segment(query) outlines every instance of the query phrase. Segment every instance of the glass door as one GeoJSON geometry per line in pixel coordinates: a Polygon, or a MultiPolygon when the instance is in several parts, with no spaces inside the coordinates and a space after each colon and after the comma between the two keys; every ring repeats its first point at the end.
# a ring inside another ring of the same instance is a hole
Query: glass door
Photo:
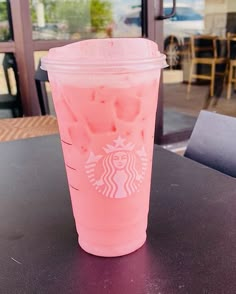
{"type": "MultiPolygon", "coordinates": [[[[88,38],[125,37],[146,37],[158,43],[160,51],[163,51],[163,46],[162,21],[160,15],[163,14],[162,7],[163,7],[162,0],[29,0],[25,1],[17,0],[0,0],[5,5],[9,5],[12,18],[12,34],[8,23],[2,34],[5,40],[11,40],[14,31],[14,41],[0,42],[0,52],[14,52],[17,60],[20,90],[22,94],[22,102],[24,115],[31,115],[40,114],[39,110],[34,78],[35,67],[37,67],[40,56],[53,47],[61,46],[78,40],[82,40],[88,38]]],[[[158,111],[156,129],[157,138],[156,142],[161,139],[163,129],[162,116],[162,87],[161,85],[158,106],[158,111]]],[[[1,24],[6,23],[5,18],[1,20],[1,24]]]]}
{"type": "MultiPolygon", "coordinates": [[[[34,80],[33,52],[46,51],[52,47],[64,45],[74,41],[89,38],[118,37],[146,37],[158,43],[160,51],[165,52],[170,66],[163,73],[163,83],[161,83],[158,105],[155,142],[162,142],[187,138],[190,134],[200,110],[205,109],[229,115],[235,116],[235,91],[234,87],[229,88],[228,72],[222,75],[222,69],[218,68],[221,76],[214,75],[214,95],[210,94],[211,80],[202,80],[201,75],[209,74],[209,66],[198,64],[194,64],[190,82],[190,70],[193,58],[192,57],[190,42],[192,36],[210,35],[218,38],[216,49],[218,57],[228,57],[227,33],[236,33],[236,0],[230,0],[29,0],[25,1],[17,0],[0,0],[2,7],[10,2],[14,35],[14,41],[4,41],[12,39],[10,27],[6,21],[6,13],[2,13],[1,19],[2,35],[0,46],[0,52],[15,52],[17,59],[19,73],[24,73],[28,78],[21,79],[24,74],[20,74],[20,88],[22,93],[25,115],[38,114],[37,101],[34,80]],[[171,15],[172,17],[163,21],[165,15],[171,15]],[[176,1],[176,10],[172,9],[176,1]]],[[[201,56],[212,57],[208,51],[201,56]]]]}
{"type": "MultiPolygon", "coordinates": [[[[174,16],[164,21],[163,26],[164,48],[169,66],[170,67],[164,70],[163,79],[163,90],[164,94],[163,111],[163,132],[164,138],[168,138],[167,141],[186,139],[190,135],[195,123],[199,112],[203,107],[204,100],[208,86],[204,83],[197,86],[192,85],[190,93],[187,93],[187,87],[189,79],[191,60],[191,49],[190,38],[194,35],[199,35],[204,33],[204,0],[188,0],[182,1],[176,0],[176,12],[174,16]]],[[[171,8],[171,0],[166,0],[163,7],[164,13],[168,13],[171,8]]]]}
{"type": "MultiPolygon", "coordinates": [[[[171,18],[163,21],[164,50],[170,67],[164,70],[163,79],[163,90],[164,94],[163,105],[163,135],[164,141],[184,140],[188,138],[194,126],[200,111],[203,109],[227,115],[236,116],[236,107],[234,89],[230,90],[230,94],[227,98],[228,78],[228,56],[229,52],[227,36],[227,32],[236,33],[235,25],[236,5],[234,0],[176,0],[176,14],[171,18]],[[202,58],[207,60],[202,62],[202,58]]],[[[168,13],[172,5],[172,0],[165,0],[163,9],[164,13],[168,13]]]]}

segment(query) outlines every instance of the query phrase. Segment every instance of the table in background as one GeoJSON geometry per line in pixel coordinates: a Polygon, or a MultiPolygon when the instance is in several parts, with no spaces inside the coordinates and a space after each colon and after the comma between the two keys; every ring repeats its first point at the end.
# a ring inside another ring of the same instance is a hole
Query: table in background
{"type": "Polygon", "coordinates": [[[59,134],[57,121],[56,117],[49,115],[39,116],[28,117],[14,118],[0,119],[0,142],[2,142],[22,139],[48,135],[59,134]]]}
{"type": "Polygon", "coordinates": [[[0,293],[8,294],[58,293],[67,294],[138,293],[142,294],[149,293],[173,294],[177,293],[204,294],[232,294],[236,292],[236,180],[158,147],[155,146],[148,232],[147,242],[141,249],[127,256],[116,258],[101,258],[87,254],[78,246],[59,140],[56,135],[31,139],[0,143],[0,259],[1,263],[0,278],[0,293]]]}

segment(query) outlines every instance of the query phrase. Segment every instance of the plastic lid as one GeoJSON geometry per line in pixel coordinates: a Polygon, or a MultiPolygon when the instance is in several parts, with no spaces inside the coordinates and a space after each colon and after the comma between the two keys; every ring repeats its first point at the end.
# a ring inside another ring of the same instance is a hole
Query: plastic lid
{"type": "Polygon", "coordinates": [[[58,71],[91,71],[92,67],[94,72],[105,71],[120,70],[124,71],[125,70],[142,70],[158,68],[163,68],[167,66],[165,55],[160,53],[156,43],[147,39],[141,38],[112,38],[110,39],[93,39],[81,41],[64,46],[50,49],[48,55],[42,58],[42,69],[49,71],[57,70],[58,71]]]}

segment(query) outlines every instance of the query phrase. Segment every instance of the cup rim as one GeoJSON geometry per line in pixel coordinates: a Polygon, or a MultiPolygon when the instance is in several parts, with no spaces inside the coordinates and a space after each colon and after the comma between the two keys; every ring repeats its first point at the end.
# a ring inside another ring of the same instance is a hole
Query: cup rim
{"type": "Polygon", "coordinates": [[[169,66],[166,61],[166,55],[160,53],[157,57],[153,58],[154,57],[148,58],[135,58],[127,60],[112,59],[105,62],[101,60],[92,61],[88,59],[78,60],[67,60],[51,59],[46,56],[41,58],[41,69],[46,71],[73,72],[100,72],[114,72],[119,73],[117,72],[142,71],[154,69],[161,69],[169,66]]]}

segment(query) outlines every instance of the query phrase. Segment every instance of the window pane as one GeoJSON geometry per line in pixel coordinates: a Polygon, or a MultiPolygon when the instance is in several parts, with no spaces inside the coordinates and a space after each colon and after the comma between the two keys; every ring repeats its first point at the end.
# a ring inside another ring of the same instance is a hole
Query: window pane
{"type": "Polygon", "coordinates": [[[142,33],[141,24],[141,0],[31,0],[31,15],[33,27],[33,40],[42,39],[79,39],[111,37],[140,37],[142,33]]]}
{"type": "Polygon", "coordinates": [[[11,36],[9,26],[8,13],[8,9],[7,0],[0,0],[0,41],[7,41],[11,39],[11,36]]]}

